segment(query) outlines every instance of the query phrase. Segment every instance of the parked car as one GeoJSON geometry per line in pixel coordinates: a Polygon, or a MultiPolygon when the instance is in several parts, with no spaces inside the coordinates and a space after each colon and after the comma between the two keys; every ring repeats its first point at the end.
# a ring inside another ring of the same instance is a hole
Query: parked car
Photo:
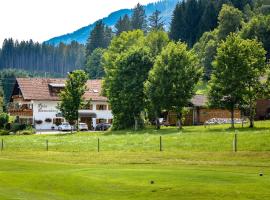
{"type": "Polygon", "coordinates": [[[88,125],[85,123],[79,123],[78,126],[78,130],[83,131],[83,130],[87,131],[88,129],[88,125]]]}
{"type": "Polygon", "coordinates": [[[95,130],[98,131],[103,131],[104,129],[104,131],[108,130],[111,126],[111,124],[107,123],[100,123],[96,125],[95,130]]]}
{"type": "Polygon", "coordinates": [[[58,130],[61,131],[71,131],[72,129],[71,125],[67,122],[62,122],[61,125],[58,126],[58,130]]]}

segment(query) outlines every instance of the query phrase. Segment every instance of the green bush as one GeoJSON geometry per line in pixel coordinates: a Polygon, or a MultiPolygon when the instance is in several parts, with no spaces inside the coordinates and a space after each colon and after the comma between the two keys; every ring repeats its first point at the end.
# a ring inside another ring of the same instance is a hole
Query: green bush
{"type": "Polygon", "coordinates": [[[9,131],[5,130],[0,130],[0,134],[1,136],[5,135],[9,135],[9,131]]]}
{"type": "Polygon", "coordinates": [[[6,113],[1,113],[0,116],[0,128],[4,128],[5,124],[9,122],[9,115],[6,113]]]}
{"type": "Polygon", "coordinates": [[[11,131],[14,132],[20,131],[26,129],[26,125],[24,124],[15,123],[11,124],[11,131]]]}
{"type": "Polygon", "coordinates": [[[32,135],[34,132],[30,130],[25,130],[17,132],[17,135],[32,135]]]}

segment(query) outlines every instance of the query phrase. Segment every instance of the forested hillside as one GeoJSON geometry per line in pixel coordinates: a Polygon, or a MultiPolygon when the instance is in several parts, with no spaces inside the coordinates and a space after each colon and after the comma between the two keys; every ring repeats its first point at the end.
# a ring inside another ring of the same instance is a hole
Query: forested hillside
{"type": "MultiPolygon", "coordinates": [[[[176,5],[180,0],[162,0],[155,3],[152,3],[145,6],[144,7],[145,12],[147,17],[151,15],[155,10],[159,10],[160,11],[165,23],[165,29],[169,29],[171,18],[172,13],[176,5]]],[[[66,43],[70,43],[75,40],[76,41],[80,43],[85,44],[87,41],[89,35],[94,28],[96,24],[99,20],[98,21],[77,30],[72,33],[67,34],[50,39],[45,43],[47,43],[55,45],[59,44],[61,42],[66,43]]],[[[118,11],[117,11],[110,14],[109,16],[102,19],[103,23],[113,29],[119,18],[124,16],[125,15],[131,16],[132,12],[132,9],[123,9],[118,11]]]]}
{"type": "Polygon", "coordinates": [[[32,40],[19,42],[12,39],[6,39],[3,43],[2,47],[0,50],[0,70],[10,68],[15,69],[19,69],[28,71],[32,73],[50,73],[59,76],[65,76],[67,72],[77,69],[82,68],[84,64],[85,60],[85,47],[77,42],[73,42],[68,45],[61,43],[56,46],[46,44],[34,43],[32,40]]]}

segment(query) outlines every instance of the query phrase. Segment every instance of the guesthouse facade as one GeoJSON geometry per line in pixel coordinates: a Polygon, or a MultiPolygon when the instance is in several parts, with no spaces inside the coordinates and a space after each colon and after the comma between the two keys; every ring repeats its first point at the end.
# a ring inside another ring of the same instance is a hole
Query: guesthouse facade
{"type": "MultiPolygon", "coordinates": [[[[17,78],[9,104],[9,113],[11,116],[15,116],[20,123],[32,125],[38,130],[46,130],[57,129],[61,122],[65,121],[57,106],[59,102],[59,93],[65,88],[65,79],[56,79],[34,78],[17,78]]],[[[88,80],[86,84],[87,88],[83,97],[86,102],[90,102],[88,106],[82,110],[79,110],[79,121],[82,122],[87,123],[89,128],[94,129],[97,124],[103,122],[112,123],[113,118],[111,110],[106,97],[101,95],[101,80],[88,80]]]]}

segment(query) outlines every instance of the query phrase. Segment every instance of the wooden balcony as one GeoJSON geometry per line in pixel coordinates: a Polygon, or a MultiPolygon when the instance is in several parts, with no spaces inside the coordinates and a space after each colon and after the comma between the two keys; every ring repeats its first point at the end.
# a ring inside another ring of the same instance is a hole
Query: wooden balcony
{"type": "Polygon", "coordinates": [[[33,110],[31,109],[9,109],[8,111],[11,116],[23,116],[32,117],[33,115],[33,110]]]}

